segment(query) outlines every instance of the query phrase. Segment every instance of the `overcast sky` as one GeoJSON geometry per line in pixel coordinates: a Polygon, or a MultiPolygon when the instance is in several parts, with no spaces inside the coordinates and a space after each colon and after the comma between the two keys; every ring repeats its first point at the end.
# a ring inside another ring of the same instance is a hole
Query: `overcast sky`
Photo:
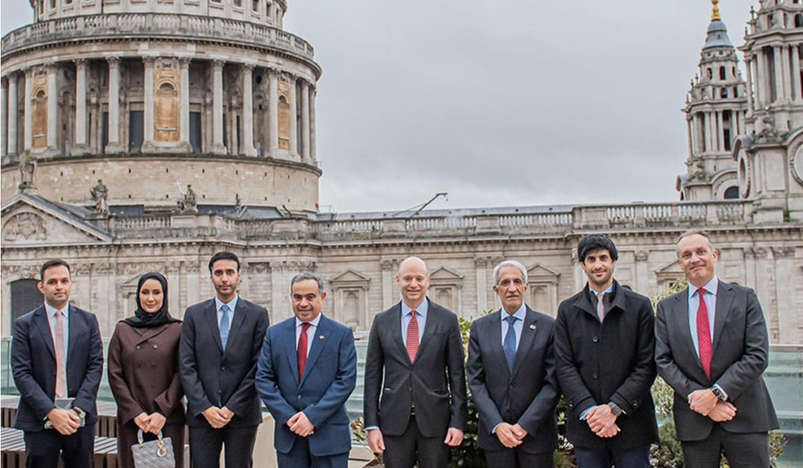
{"type": "MultiPolygon", "coordinates": [[[[395,211],[423,203],[437,192],[449,192],[448,200],[437,200],[430,208],[454,208],[545,204],[657,202],[678,200],[674,185],[676,175],[685,171],[687,153],[686,126],[681,107],[698,63],[710,19],[711,3],[705,0],[675,0],[663,2],[636,0],[582,1],[479,0],[290,0],[284,28],[312,42],[323,71],[317,99],[318,158],[322,161],[321,204],[337,211],[395,211]]],[[[741,45],[751,2],[747,0],[724,0],[720,7],[734,45],[741,45]]],[[[2,32],[6,33],[31,21],[31,10],[26,0],[2,0],[2,32]]]]}

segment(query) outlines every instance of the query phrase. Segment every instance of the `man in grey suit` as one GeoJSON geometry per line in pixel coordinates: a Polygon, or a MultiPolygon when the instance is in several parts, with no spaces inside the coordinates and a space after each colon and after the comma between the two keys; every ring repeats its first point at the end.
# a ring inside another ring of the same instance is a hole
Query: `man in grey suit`
{"type": "Polygon", "coordinates": [[[678,262],[689,282],[691,287],[659,302],[656,322],[656,359],[659,375],[673,387],[675,393],[673,409],[678,438],[682,443],[686,468],[717,468],[723,452],[732,468],[770,468],[768,431],[779,428],[775,411],[762,375],[768,364],[769,340],[763,313],[755,292],[751,289],[720,281],[714,272],[719,255],[705,231],[693,230],[683,234],[677,245],[678,262]]]}
{"type": "Polygon", "coordinates": [[[402,262],[396,279],[402,296],[402,301],[376,316],[371,328],[365,366],[364,401],[365,426],[368,431],[369,445],[374,453],[383,453],[386,468],[412,468],[417,461],[419,468],[442,468],[448,463],[448,447],[461,445],[467,416],[466,389],[463,360],[463,348],[457,315],[427,299],[426,294],[430,281],[426,265],[420,258],[410,257],[402,262]]]}
{"type": "Polygon", "coordinates": [[[527,272],[523,265],[517,261],[507,260],[497,265],[493,271],[494,291],[501,298],[502,308],[498,311],[475,320],[471,326],[467,370],[468,382],[479,413],[478,443],[490,467],[553,468],[553,452],[557,447],[557,429],[555,411],[559,398],[554,351],[555,319],[532,309],[525,304],[525,295],[528,289],[527,272]]]}

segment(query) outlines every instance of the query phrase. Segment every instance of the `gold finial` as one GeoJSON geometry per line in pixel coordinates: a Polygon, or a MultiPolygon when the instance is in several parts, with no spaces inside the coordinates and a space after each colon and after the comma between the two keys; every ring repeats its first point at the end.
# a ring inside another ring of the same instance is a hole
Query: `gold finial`
{"type": "Polygon", "coordinates": [[[720,20],[721,18],[720,12],[718,6],[719,0],[712,0],[713,8],[713,10],[711,20],[713,21],[720,20]]]}

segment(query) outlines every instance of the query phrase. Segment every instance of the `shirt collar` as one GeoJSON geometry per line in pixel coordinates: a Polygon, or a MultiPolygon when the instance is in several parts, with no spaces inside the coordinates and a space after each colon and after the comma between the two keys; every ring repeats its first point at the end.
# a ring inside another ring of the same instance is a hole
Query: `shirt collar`
{"type": "MultiPolygon", "coordinates": [[[[420,306],[416,307],[416,312],[425,319],[427,317],[428,307],[428,298],[425,297],[425,299],[420,306]]],[[[412,309],[402,300],[401,304],[402,306],[402,316],[406,316],[411,314],[412,309]]]]}
{"type": "Polygon", "coordinates": [[[220,297],[215,296],[216,307],[216,311],[220,311],[221,307],[225,304],[229,306],[229,311],[232,312],[235,310],[238,299],[238,295],[234,295],[236,296],[230,301],[231,302],[225,303],[218,298],[220,297]]]}
{"type": "MultiPolygon", "coordinates": [[[[716,297],[718,289],[718,283],[719,281],[717,276],[715,275],[707,284],[703,286],[706,291],[716,297]]],[[[690,284],[690,294],[692,295],[696,294],[699,289],[693,285],[690,284]]]]}
{"type": "Polygon", "coordinates": [[[61,309],[57,309],[45,301],[44,303],[48,317],[54,317],[57,310],[61,310],[62,311],[64,316],[67,317],[68,314],[69,304],[67,304],[61,309]]]}
{"type": "MultiPolygon", "coordinates": [[[[592,287],[589,282],[588,284],[588,288],[592,295],[596,296],[600,293],[599,292],[592,288],[592,287]]],[[[612,293],[614,288],[614,283],[612,283],[609,287],[605,289],[602,293],[612,293]]]]}
{"type": "MultiPolygon", "coordinates": [[[[512,316],[516,317],[518,320],[523,322],[526,317],[526,304],[523,303],[522,305],[512,316]]],[[[500,312],[504,320],[509,314],[502,308],[500,312]]]]}
{"type": "MultiPolygon", "coordinates": [[[[323,313],[321,312],[315,319],[310,322],[311,327],[317,328],[318,325],[320,320],[323,313]]],[[[304,322],[300,321],[296,316],[295,321],[295,325],[296,327],[300,327],[302,326],[304,322]]]]}

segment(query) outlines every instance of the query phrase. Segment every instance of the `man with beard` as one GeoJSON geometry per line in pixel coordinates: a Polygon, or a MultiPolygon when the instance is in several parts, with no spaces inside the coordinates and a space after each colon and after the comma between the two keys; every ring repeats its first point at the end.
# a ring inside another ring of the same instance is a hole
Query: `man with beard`
{"type": "Polygon", "coordinates": [[[573,443],[580,468],[610,468],[615,461],[616,468],[649,468],[650,444],[658,441],[658,430],[650,388],[656,376],[654,357],[655,342],[653,313],[650,299],[621,286],[613,277],[618,251],[607,235],[594,234],[583,237],[578,246],[578,259],[589,281],[583,290],[560,304],[558,313],[555,346],[558,380],[567,400],[567,438],[573,443]]]}
{"type": "Polygon", "coordinates": [[[252,457],[258,425],[262,422],[260,401],[254,385],[259,356],[269,322],[266,309],[238,297],[237,288],[241,278],[239,258],[232,252],[217,252],[209,262],[210,275],[216,292],[216,298],[188,307],[185,313],[180,346],[180,373],[182,385],[188,402],[187,423],[190,429],[190,454],[192,465],[197,468],[218,468],[221,450],[225,444],[225,465],[231,467],[246,467],[252,465],[252,457]]]}

